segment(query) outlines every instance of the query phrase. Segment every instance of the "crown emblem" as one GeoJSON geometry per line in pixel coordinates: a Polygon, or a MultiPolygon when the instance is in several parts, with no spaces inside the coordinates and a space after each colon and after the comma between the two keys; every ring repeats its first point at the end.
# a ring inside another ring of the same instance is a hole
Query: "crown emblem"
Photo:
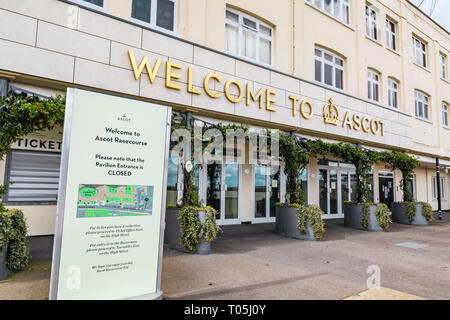
{"type": "Polygon", "coordinates": [[[337,106],[333,104],[333,102],[331,98],[328,101],[329,103],[325,105],[324,104],[323,111],[324,122],[328,124],[332,124],[336,126],[338,125],[339,121],[339,111],[337,106]]]}

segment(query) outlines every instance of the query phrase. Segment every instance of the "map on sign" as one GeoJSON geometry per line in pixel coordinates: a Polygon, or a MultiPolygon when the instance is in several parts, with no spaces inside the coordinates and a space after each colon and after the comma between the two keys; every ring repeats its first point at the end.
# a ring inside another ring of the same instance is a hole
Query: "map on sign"
{"type": "Polygon", "coordinates": [[[153,198],[153,186],[123,185],[93,185],[83,184],[79,185],[78,196],[77,218],[107,217],[128,216],[146,216],[152,214],[153,198]]]}

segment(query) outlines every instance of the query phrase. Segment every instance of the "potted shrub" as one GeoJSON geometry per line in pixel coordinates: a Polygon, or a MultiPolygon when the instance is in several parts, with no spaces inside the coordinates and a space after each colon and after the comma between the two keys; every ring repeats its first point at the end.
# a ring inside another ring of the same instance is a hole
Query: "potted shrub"
{"type": "Polygon", "coordinates": [[[390,217],[391,213],[388,208],[385,204],[367,203],[358,203],[344,202],[344,225],[347,227],[364,230],[373,231],[387,231],[387,230],[392,222],[390,217]]]}
{"type": "Polygon", "coordinates": [[[11,272],[16,272],[24,269],[28,265],[29,255],[29,249],[27,245],[27,227],[24,215],[22,211],[17,209],[6,210],[0,202],[0,281],[5,279],[11,272]]]}
{"type": "Polygon", "coordinates": [[[433,218],[432,208],[430,204],[422,202],[414,202],[414,198],[408,183],[413,177],[414,169],[420,165],[419,161],[403,152],[392,151],[392,152],[383,152],[383,160],[392,166],[392,170],[399,169],[402,174],[402,180],[400,184],[400,187],[403,193],[403,202],[393,203],[391,207],[392,211],[392,219],[394,222],[413,225],[426,226],[433,218]]]}
{"type": "Polygon", "coordinates": [[[311,206],[305,206],[306,198],[304,193],[300,186],[299,173],[308,165],[311,153],[308,148],[308,144],[306,139],[296,137],[292,134],[288,135],[282,135],[280,138],[280,156],[285,164],[285,172],[287,176],[286,195],[286,203],[278,203],[276,209],[276,219],[275,228],[276,232],[288,237],[305,240],[323,240],[324,224],[322,220],[323,211],[315,205],[311,206]]]}

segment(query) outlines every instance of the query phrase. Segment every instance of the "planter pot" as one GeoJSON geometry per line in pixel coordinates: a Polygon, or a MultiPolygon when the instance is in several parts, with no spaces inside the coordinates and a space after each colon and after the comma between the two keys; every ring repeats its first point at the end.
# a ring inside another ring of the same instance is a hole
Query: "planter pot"
{"type": "Polygon", "coordinates": [[[297,227],[298,219],[296,207],[285,207],[276,207],[276,217],[278,224],[278,227],[276,223],[276,231],[284,236],[303,240],[314,241],[315,239],[314,232],[312,227],[306,220],[306,233],[301,233],[297,227]],[[278,222],[278,217],[281,217],[280,222],[278,222]]]}
{"type": "MultiPolygon", "coordinates": [[[[206,242],[203,237],[201,237],[199,243],[196,248],[197,249],[197,253],[202,255],[206,255],[210,253],[211,253],[211,242],[206,242]]],[[[199,219],[202,224],[206,218],[206,211],[202,210],[200,211],[198,211],[199,219]]]]}
{"type": "MultiPolygon", "coordinates": [[[[164,243],[167,247],[183,252],[188,253],[192,253],[192,251],[187,248],[183,245],[179,243],[181,235],[181,230],[178,218],[179,208],[166,208],[165,224],[164,243]]],[[[199,243],[196,248],[198,253],[203,255],[211,253],[211,242],[205,242],[202,236],[199,243]]],[[[206,217],[206,211],[198,211],[200,222],[204,221],[206,217]]]]}
{"type": "Polygon", "coordinates": [[[375,213],[377,206],[375,205],[369,205],[369,228],[367,229],[363,227],[361,223],[362,217],[362,204],[344,204],[344,226],[346,227],[363,230],[373,231],[380,232],[384,230],[379,226],[375,213]]]}
{"type": "Polygon", "coordinates": [[[167,247],[183,252],[191,252],[189,249],[179,243],[179,240],[181,235],[180,230],[180,226],[178,218],[178,214],[180,210],[179,208],[166,208],[165,222],[164,243],[167,247]]]}
{"type": "Polygon", "coordinates": [[[5,263],[7,256],[8,248],[8,244],[7,244],[0,255],[0,281],[2,281],[6,279],[12,272],[9,271],[6,267],[5,263]]]}
{"type": "Polygon", "coordinates": [[[428,222],[424,216],[422,215],[423,205],[424,204],[415,204],[415,213],[414,218],[411,222],[408,218],[406,214],[406,204],[404,203],[392,203],[392,220],[397,223],[408,224],[413,225],[424,226],[428,226],[428,222]]]}

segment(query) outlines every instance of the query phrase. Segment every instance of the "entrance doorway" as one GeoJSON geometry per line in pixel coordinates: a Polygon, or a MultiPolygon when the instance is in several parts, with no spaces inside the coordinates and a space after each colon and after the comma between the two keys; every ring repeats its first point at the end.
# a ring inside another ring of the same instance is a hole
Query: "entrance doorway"
{"type": "Polygon", "coordinates": [[[380,203],[384,203],[385,204],[390,208],[391,208],[391,203],[395,201],[394,192],[394,173],[390,172],[378,172],[379,186],[379,197],[380,203]]]}
{"type": "Polygon", "coordinates": [[[276,204],[280,202],[281,198],[281,171],[279,167],[271,167],[258,164],[254,166],[254,191],[253,208],[252,223],[268,223],[275,222],[275,212],[276,204]]]}
{"type": "Polygon", "coordinates": [[[319,206],[325,213],[324,218],[341,218],[344,216],[343,207],[344,202],[349,201],[356,201],[356,175],[353,166],[341,163],[333,162],[329,162],[329,166],[319,166],[318,171],[318,182],[319,206]]]}
{"type": "Polygon", "coordinates": [[[218,215],[216,217],[217,224],[221,225],[232,224],[241,224],[240,213],[241,167],[238,163],[230,162],[216,162],[210,162],[203,166],[202,171],[202,185],[205,187],[202,188],[202,199],[206,199],[205,204],[212,207],[218,211],[218,215]]]}

